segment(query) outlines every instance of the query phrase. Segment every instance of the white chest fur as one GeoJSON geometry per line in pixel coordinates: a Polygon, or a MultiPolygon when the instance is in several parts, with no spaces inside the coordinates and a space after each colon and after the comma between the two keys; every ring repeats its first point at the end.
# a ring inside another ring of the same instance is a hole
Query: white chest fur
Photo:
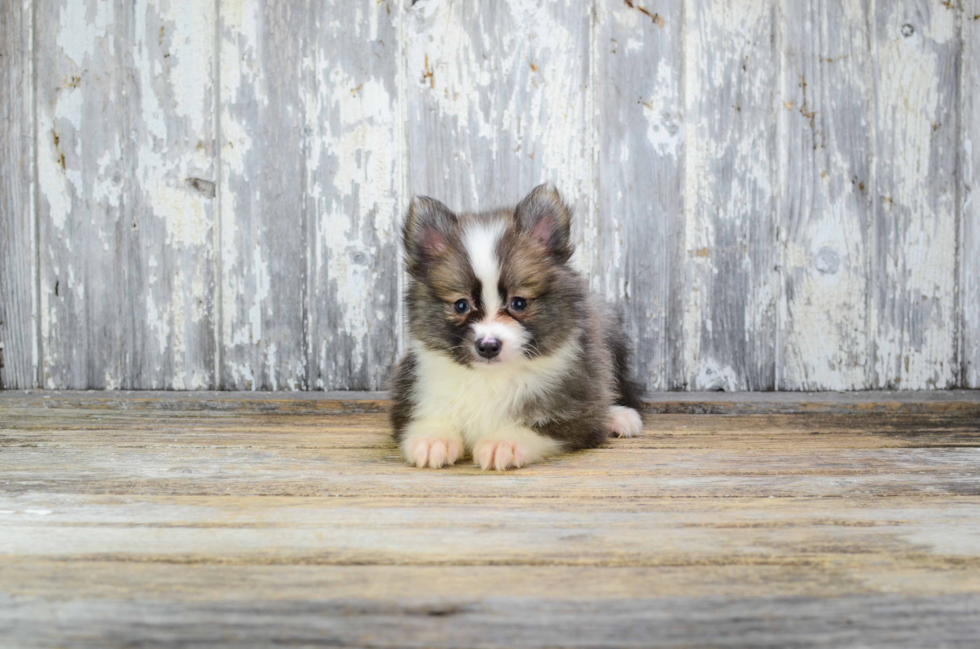
{"type": "Polygon", "coordinates": [[[419,343],[413,340],[412,347],[418,361],[418,379],[415,385],[415,396],[418,417],[442,419],[450,423],[470,443],[505,427],[519,423],[518,416],[529,401],[559,387],[562,378],[578,355],[578,346],[570,343],[549,356],[530,359],[519,358],[487,367],[466,367],[452,361],[447,355],[426,349],[419,343]]]}

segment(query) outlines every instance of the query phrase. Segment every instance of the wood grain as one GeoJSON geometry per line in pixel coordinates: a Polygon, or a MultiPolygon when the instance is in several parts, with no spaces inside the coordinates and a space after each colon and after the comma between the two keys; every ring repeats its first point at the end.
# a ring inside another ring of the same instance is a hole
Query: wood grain
{"type": "Polygon", "coordinates": [[[399,263],[396,212],[401,187],[399,157],[403,153],[398,137],[404,127],[402,109],[398,101],[399,44],[397,34],[403,3],[389,1],[369,3],[362,7],[342,0],[316,5],[308,51],[313,55],[312,85],[303,89],[306,108],[306,197],[310,217],[308,345],[308,388],[323,390],[374,390],[384,388],[397,355],[397,317],[399,263]]]}
{"type": "Polygon", "coordinates": [[[954,385],[958,375],[955,329],[948,326],[955,313],[956,225],[956,171],[958,83],[957,78],[960,45],[956,28],[957,19],[955,6],[913,0],[878,5],[874,18],[873,33],[876,116],[876,145],[872,286],[872,311],[875,346],[875,388],[939,389],[954,385]]]}
{"type": "Polygon", "coordinates": [[[193,2],[106,3],[41,0],[37,3],[38,159],[42,386],[48,388],[205,388],[213,385],[212,341],[211,204],[213,193],[210,64],[213,41],[213,8],[193,2]]]}
{"type": "Polygon", "coordinates": [[[130,387],[133,377],[126,362],[133,344],[133,317],[127,280],[135,263],[131,256],[138,223],[128,217],[126,197],[130,143],[125,127],[127,119],[126,30],[129,24],[120,2],[102,3],[89,15],[88,6],[56,0],[40,0],[36,7],[37,128],[38,240],[40,255],[41,386],[47,388],[130,387]]]}
{"type": "Polygon", "coordinates": [[[595,83],[598,140],[597,207],[599,288],[604,296],[624,306],[628,336],[633,341],[636,379],[648,390],[666,390],[668,378],[682,362],[680,339],[668,336],[670,315],[682,312],[683,301],[678,282],[683,280],[683,207],[682,186],[684,137],[683,133],[682,60],[683,24],[681,6],[662,5],[652,12],[641,2],[631,4],[613,0],[603,0],[597,4],[595,83]]]}
{"type": "Polygon", "coordinates": [[[215,5],[191,0],[151,0],[144,6],[138,3],[133,8],[132,47],[134,88],[128,90],[127,119],[131,175],[121,181],[129,187],[125,214],[137,223],[133,253],[141,261],[130,270],[129,299],[132,305],[134,357],[146,356],[139,366],[129,370],[133,388],[195,390],[216,388],[214,345],[215,304],[214,237],[216,190],[214,107],[216,90],[212,74],[215,56],[215,5]]]}
{"type": "Polygon", "coordinates": [[[553,180],[576,211],[573,231],[578,248],[575,261],[579,268],[595,277],[596,268],[591,96],[590,92],[591,4],[569,0],[541,4],[527,0],[481,0],[477,2],[418,1],[406,10],[404,27],[408,113],[408,186],[411,193],[436,197],[455,210],[477,210],[515,204],[537,184],[553,180]]]}
{"type": "MultiPolygon", "coordinates": [[[[316,412],[286,407],[260,411],[246,404],[286,404],[278,395],[237,395],[241,408],[198,407],[233,395],[54,395],[8,392],[0,399],[0,646],[268,646],[272,644],[382,646],[507,646],[883,646],[933,644],[968,647],[980,629],[980,425],[976,416],[947,411],[948,403],[976,404],[976,392],[901,398],[921,410],[839,414],[647,415],[644,436],[503,474],[487,473],[465,465],[435,472],[407,467],[392,442],[384,414],[339,401],[316,412]]],[[[325,404],[331,397],[313,394],[300,403],[325,404]]]]}
{"type": "Polygon", "coordinates": [[[371,4],[367,11],[348,3],[249,3],[221,3],[222,226],[222,269],[221,386],[227,390],[376,389],[384,386],[395,356],[398,254],[394,243],[398,145],[396,74],[398,67],[396,29],[398,10],[386,2],[371,4]]]}
{"type": "Polygon", "coordinates": [[[0,390],[32,388],[37,385],[36,271],[37,244],[34,216],[34,178],[33,25],[32,4],[28,2],[6,2],[0,8],[0,390]]]}
{"type": "Polygon", "coordinates": [[[606,498],[623,501],[658,497],[797,497],[977,495],[980,490],[976,475],[978,425],[974,412],[942,412],[923,414],[900,412],[839,415],[759,415],[730,418],[700,415],[656,415],[646,421],[654,429],[641,439],[619,441],[602,450],[563,456],[502,481],[464,463],[449,472],[420,472],[403,465],[401,454],[390,440],[386,415],[358,406],[354,416],[342,402],[314,413],[285,409],[161,409],[151,405],[124,410],[116,406],[83,408],[67,403],[33,403],[28,399],[5,399],[5,452],[1,463],[7,492],[25,494],[42,487],[55,493],[222,496],[352,496],[448,498],[606,498]]]}
{"type": "Polygon", "coordinates": [[[311,498],[299,503],[283,497],[238,500],[226,497],[215,503],[198,497],[146,498],[75,498],[60,496],[2,501],[5,509],[15,508],[16,514],[7,514],[2,566],[17,557],[60,563],[91,562],[263,566],[491,566],[637,568],[679,568],[691,566],[812,566],[834,560],[860,570],[874,554],[878,561],[895,556],[898,571],[921,569],[980,569],[980,560],[969,537],[980,530],[975,520],[976,504],[941,503],[933,512],[923,513],[917,503],[907,501],[823,506],[797,501],[767,505],[743,500],[727,505],[709,498],[683,504],[656,499],[621,506],[614,503],[564,499],[554,507],[543,508],[540,503],[504,499],[430,500],[408,507],[403,499],[311,498]]]}
{"type": "Polygon", "coordinates": [[[780,274],[782,278],[778,332],[779,356],[777,387],[788,390],[857,390],[870,388],[871,353],[867,309],[872,197],[873,106],[868,2],[816,1],[787,3],[780,12],[781,34],[781,187],[779,203],[780,274]]]}
{"type": "Polygon", "coordinates": [[[221,143],[220,214],[220,388],[236,390],[276,390],[308,388],[307,317],[310,236],[312,217],[306,191],[310,183],[304,156],[315,133],[308,130],[306,96],[316,74],[308,51],[315,24],[310,2],[281,2],[222,0],[218,5],[220,45],[220,139],[221,143]]]}
{"type": "MultiPolygon", "coordinates": [[[[513,648],[565,646],[586,647],[669,647],[690,643],[695,646],[740,647],[834,647],[844,645],[875,647],[910,646],[968,646],[976,636],[980,597],[973,593],[933,598],[883,594],[856,594],[829,601],[812,597],[704,598],[541,602],[540,598],[508,597],[482,599],[458,598],[419,602],[411,599],[389,601],[325,599],[316,588],[303,598],[270,602],[259,600],[183,604],[174,602],[103,600],[82,604],[57,601],[51,604],[31,598],[4,601],[2,629],[22,647],[50,647],[69,640],[72,647],[123,647],[130,643],[156,647],[265,647],[283,644],[302,646],[410,647],[451,647],[468,646],[513,648]]],[[[483,573],[469,569],[466,573],[472,581],[486,577],[483,573]]],[[[371,575],[371,581],[385,581],[388,575],[371,575]]],[[[652,580],[670,579],[670,575],[656,574],[652,580]]]]}
{"type": "Polygon", "coordinates": [[[963,4],[961,29],[963,46],[960,91],[960,123],[961,129],[959,157],[960,183],[959,203],[960,217],[960,244],[959,307],[961,311],[961,337],[959,344],[961,366],[960,385],[966,388],[980,388],[980,285],[980,0],[966,0],[963,4]]]}
{"type": "MultiPolygon", "coordinates": [[[[945,391],[876,391],[803,393],[799,392],[740,393],[708,392],[664,392],[645,395],[642,411],[648,414],[722,414],[726,415],[813,414],[885,415],[980,416],[980,392],[971,390],[945,391]]],[[[0,406],[9,409],[26,407],[50,409],[70,408],[79,411],[92,411],[92,416],[101,416],[98,411],[158,410],[162,411],[268,413],[297,414],[382,413],[391,405],[385,392],[313,392],[285,394],[270,392],[243,392],[107,391],[96,393],[89,391],[6,391],[0,393],[0,406]]]]}
{"type": "Polygon", "coordinates": [[[683,364],[670,379],[669,387],[699,390],[770,390],[775,388],[775,331],[778,283],[775,266],[778,257],[775,242],[775,181],[777,132],[774,119],[778,84],[778,54],[775,44],[775,2],[722,3],[709,0],[689,0],[684,4],[685,134],[684,208],[685,222],[685,272],[683,312],[674,314],[672,322],[683,342],[683,364]]]}

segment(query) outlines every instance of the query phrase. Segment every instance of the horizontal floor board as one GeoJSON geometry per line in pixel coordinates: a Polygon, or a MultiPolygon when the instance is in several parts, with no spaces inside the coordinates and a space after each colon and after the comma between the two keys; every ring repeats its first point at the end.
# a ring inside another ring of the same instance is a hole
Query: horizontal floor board
{"type": "Polygon", "coordinates": [[[177,601],[188,604],[219,600],[313,600],[326,596],[354,600],[444,600],[469,601],[489,597],[532,597],[563,601],[635,598],[704,597],[837,597],[869,594],[915,596],[979,593],[974,570],[879,561],[814,561],[759,563],[707,563],[648,566],[543,565],[376,565],[204,563],[67,560],[43,557],[29,558],[0,556],[0,579],[8,596],[20,598],[118,600],[136,596],[155,601],[177,601]]]}
{"type": "Polygon", "coordinates": [[[772,647],[856,646],[865,647],[972,647],[980,630],[980,594],[965,594],[937,596],[857,595],[835,598],[813,597],[725,597],[559,601],[549,598],[512,597],[475,599],[366,601],[330,598],[326,592],[319,599],[196,602],[192,604],[142,599],[53,601],[33,598],[0,598],[0,634],[20,648],[47,647],[66,643],[73,647],[209,647],[229,645],[260,648],[273,646],[442,647],[647,647],[651,646],[772,647]]]}
{"type": "MultiPolygon", "coordinates": [[[[645,411],[651,413],[744,415],[748,414],[883,413],[893,412],[914,414],[937,413],[980,415],[980,390],[931,391],[780,392],[660,392],[647,395],[644,399],[645,411]]],[[[390,406],[385,392],[244,392],[222,391],[200,392],[160,391],[29,391],[0,391],[0,407],[24,406],[94,410],[188,410],[256,412],[280,411],[294,413],[382,412],[390,406]]]]}
{"type": "Polygon", "coordinates": [[[928,503],[908,498],[844,502],[828,499],[775,502],[770,499],[703,499],[681,505],[670,499],[652,499],[611,507],[595,501],[565,501],[557,506],[536,507],[520,500],[434,498],[408,506],[400,499],[344,498],[244,498],[32,496],[0,498],[0,523],[5,531],[0,556],[8,559],[42,557],[70,561],[101,560],[111,562],[220,564],[403,565],[565,565],[633,566],[846,564],[854,568],[884,562],[907,568],[979,569],[980,565],[980,502],[975,498],[933,498],[928,503]]]}
{"type": "Polygon", "coordinates": [[[501,475],[481,471],[467,462],[437,471],[422,471],[406,466],[397,449],[233,448],[176,445],[168,447],[10,447],[0,457],[1,493],[49,492],[62,493],[164,495],[307,495],[432,497],[451,494],[457,497],[594,498],[749,496],[890,496],[916,494],[980,495],[980,448],[936,448],[818,451],[811,454],[703,449],[633,449],[629,454],[613,447],[562,456],[541,464],[501,475]]]}

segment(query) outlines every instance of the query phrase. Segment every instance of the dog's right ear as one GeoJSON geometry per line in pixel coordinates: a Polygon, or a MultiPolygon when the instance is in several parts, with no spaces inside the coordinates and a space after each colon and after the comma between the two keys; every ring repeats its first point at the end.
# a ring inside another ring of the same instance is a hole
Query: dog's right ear
{"type": "Polygon", "coordinates": [[[435,260],[442,256],[448,247],[450,239],[454,234],[457,216],[440,201],[428,197],[417,196],[412,199],[403,228],[403,241],[407,257],[409,271],[414,274],[427,267],[435,260]]]}

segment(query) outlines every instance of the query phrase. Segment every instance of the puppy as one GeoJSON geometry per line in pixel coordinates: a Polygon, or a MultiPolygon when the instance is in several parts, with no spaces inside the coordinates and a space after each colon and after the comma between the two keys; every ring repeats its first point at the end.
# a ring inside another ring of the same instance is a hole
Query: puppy
{"type": "Polygon", "coordinates": [[[420,468],[450,466],[469,452],[480,468],[502,470],[520,467],[564,451],[595,447],[611,436],[632,437],[640,434],[639,391],[629,378],[629,350],[618,314],[589,292],[582,277],[567,264],[574,248],[570,240],[571,213],[552,184],[538,186],[514,208],[458,216],[437,200],[420,196],[413,200],[402,231],[409,282],[407,297],[409,332],[408,350],[394,371],[391,388],[394,404],[391,415],[394,435],[409,462],[420,468]]]}

